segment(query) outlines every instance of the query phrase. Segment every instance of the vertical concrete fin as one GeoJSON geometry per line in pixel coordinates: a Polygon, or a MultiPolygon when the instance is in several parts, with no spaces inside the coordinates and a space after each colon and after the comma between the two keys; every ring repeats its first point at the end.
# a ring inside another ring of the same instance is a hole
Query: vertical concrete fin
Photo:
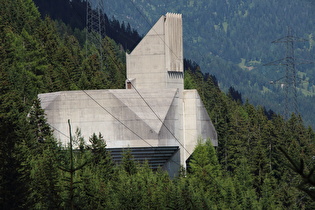
{"type": "Polygon", "coordinates": [[[182,14],[168,13],[166,14],[165,29],[165,43],[166,65],[166,70],[169,71],[176,71],[183,72],[183,49],[182,28],[182,14]]]}

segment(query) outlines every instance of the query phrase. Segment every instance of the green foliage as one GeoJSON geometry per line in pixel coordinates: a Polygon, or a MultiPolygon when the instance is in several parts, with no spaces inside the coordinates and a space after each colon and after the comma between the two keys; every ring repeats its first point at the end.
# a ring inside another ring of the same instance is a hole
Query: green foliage
{"type": "Polygon", "coordinates": [[[184,80],[184,89],[196,89],[197,87],[197,85],[193,83],[193,80],[191,75],[188,71],[185,75],[184,80]]]}
{"type": "Polygon", "coordinates": [[[114,174],[114,172],[113,168],[114,164],[112,160],[111,155],[106,149],[106,144],[104,139],[100,132],[99,135],[94,134],[90,137],[89,141],[92,145],[87,147],[91,152],[91,163],[98,172],[98,173],[102,175],[101,177],[103,180],[107,180],[111,179],[114,174]]]}
{"type": "Polygon", "coordinates": [[[130,175],[136,174],[137,170],[136,164],[130,150],[129,149],[125,151],[124,152],[122,162],[122,166],[126,173],[130,175]]]}
{"type": "Polygon", "coordinates": [[[200,179],[211,178],[211,176],[215,177],[220,175],[220,168],[216,153],[214,148],[210,140],[207,140],[206,143],[201,143],[203,142],[200,138],[192,156],[190,164],[191,170],[194,175],[199,177],[200,179]]]}
{"type": "Polygon", "coordinates": [[[23,132],[24,125],[27,124],[26,119],[25,107],[18,92],[12,88],[8,74],[4,71],[2,65],[0,65],[0,143],[0,206],[4,209],[16,209],[29,207],[29,201],[27,197],[30,191],[29,184],[29,172],[25,162],[27,155],[27,151],[24,149],[23,142],[29,139],[24,139],[23,132]]]}
{"type": "Polygon", "coordinates": [[[305,163],[304,159],[300,158],[300,160],[299,161],[295,160],[291,157],[289,155],[284,149],[280,147],[280,150],[285,156],[289,161],[290,163],[291,164],[287,166],[290,168],[295,172],[301,176],[302,180],[298,187],[301,190],[305,192],[315,201],[315,190],[314,192],[315,184],[315,177],[314,170],[315,172],[315,167],[308,168],[305,163]]]}
{"type": "Polygon", "coordinates": [[[61,185],[62,183],[60,179],[61,175],[56,159],[57,145],[53,140],[46,140],[45,143],[40,143],[45,145],[38,145],[39,148],[36,148],[37,152],[31,156],[30,163],[31,169],[32,189],[32,199],[34,199],[35,207],[37,209],[56,209],[61,207],[62,200],[61,195],[61,185]]]}

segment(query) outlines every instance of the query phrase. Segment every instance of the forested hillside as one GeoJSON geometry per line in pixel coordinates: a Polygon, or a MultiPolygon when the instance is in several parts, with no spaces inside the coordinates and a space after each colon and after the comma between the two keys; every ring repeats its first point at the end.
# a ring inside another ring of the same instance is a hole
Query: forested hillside
{"type": "Polygon", "coordinates": [[[296,164],[303,167],[301,173],[313,173],[315,146],[315,134],[313,130],[304,126],[301,117],[293,115],[288,121],[261,107],[256,107],[245,100],[243,105],[241,94],[232,87],[227,94],[220,90],[216,76],[202,73],[199,64],[185,59],[185,89],[197,88],[218,133],[219,145],[216,149],[208,142],[198,144],[191,158],[189,171],[182,170],[179,176],[172,179],[162,170],[153,171],[149,169],[147,164],[134,162],[130,153],[126,151],[121,165],[115,165],[106,149],[106,143],[101,134],[91,134],[91,139],[83,141],[79,131],[73,133],[72,143],[80,149],[73,151],[71,147],[62,147],[53,136],[37,97],[38,93],[68,90],[111,88],[123,88],[125,77],[125,61],[122,43],[116,43],[108,37],[103,38],[103,46],[106,53],[103,69],[100,68],[99,56],[92,43],[85,43],[83,37],[85,32],[79,29],[75,30],[60,21],[55,21],[48,17],[42,18],[32,0],[0,0],[0,162],[0,205],[2,209],[314,209],[314,191],[307,178],[303,179],[289,168],[290,163],[279,148],[295,160],[304,160],[296,164]]]}
{"type": "MultiPolygon", "coordinates": [[[[38,8],[40,12],[42,17],[48,16],[55,20],[60,20],[72,28],[76,30],[83,30],[86,26],[87,21],[86,17],[87,11],[87,5],[86,1],[78,0],[69,1],[67,0],[34,0],[34,2],[38,8]]],[[[113,17],[109,19],[105,13],[101,19],[103,20],[102,24],[105,26],[104,28],[106,35],[113,39],[116,42],[120,43],[123,48],[130,51],[136,46],[141,39],[141,37],[136,30],[132,29],[129,23],[125,23],[123,20],[121,23],[113,17]]],[[[84,37],[80,38],[80,43],[85,41],[84,37]]]]}
{"type": "MultiPolygon", "coordinates": [[[[184,41],[185,57],[192,59],[201,65],[202,71],[216,76],[222,90],[226,91],[232,86],[242,93],[243,97],[248,99],[252,103],[256,105],[262,105],[279,113],[284,113],[285,91],[278,85],[270,84],[271,80],[276,80],[285,76],[285,66],[271,66],[266,67],[262,65],[285,57],[285,44],[272,44],[271,42],[287,35],[287,26],[291,27],[295,36],[310,40],[306,42],[295,43],[295,57],[315,61],[314,41],[315,25],[315,3],[311,0],[268,0],[264,1],[258,0],[228,0],[224,1],[214,0],[191,0],[187,1],[177,0],[172,1],[162,0],[157,1],[151,0],[122,0],[112,1],[104,0],[106,13],[110,16],[115,16],[117,19],[127,21],[141,33],[146,33],[160,16],[168,12],[183,13],[184,41]]],[[[297,71],[298,102],[299,110],[307,125],[315,126],[313,107],[315,90],[315,68],[313,63],[312,65],[296,65],[297,71]]],[[[304,63],[299,60],[295,63],[304,63]]]]}

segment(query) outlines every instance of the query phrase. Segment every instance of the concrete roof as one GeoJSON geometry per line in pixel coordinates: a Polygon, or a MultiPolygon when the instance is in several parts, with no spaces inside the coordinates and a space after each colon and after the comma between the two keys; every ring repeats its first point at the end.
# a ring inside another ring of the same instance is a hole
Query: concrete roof
{"type": "Polygon", "coordinates": [[[48,122],[67,134],[67,120],[70,119],[74,127],[79,127],[86,141],[91,134],[101,132],[103,136],[109,138],[115,136],[115,139],[107,139],[111,140],[138,139],[140,138],[132,134],[127,135],[121,130],[126,130],[122,123],[140,135],[143,139],[157,139],[164,121],[176,95],[177,89],[153,90],[143,90],[125,89],[108,89],[106,90],[65,91],[51,93],[39,94],[42,107],[47,115],[48,122]]]}
{"type": "Polygon", "coordinates": [[[161,129],[162,123],[164,121],[169,109],[170,109],[171,105],[176,94],[177,89],[170,90],[161,90],[138,90],[139,94],[134,90],[109,90],[116,98],[133,112],[137,116],[147,124],[154,132],[158,134],[161,129]]]}

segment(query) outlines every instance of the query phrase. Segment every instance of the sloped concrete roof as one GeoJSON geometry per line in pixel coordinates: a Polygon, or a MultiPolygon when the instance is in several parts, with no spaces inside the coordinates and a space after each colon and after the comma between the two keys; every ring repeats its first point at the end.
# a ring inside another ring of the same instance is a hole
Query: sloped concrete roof
{"type": "Polygon", "coordinates": [[[136,90],[109,90],[116,98],[133,112],[137,116],[142,120],[157,134],[161,131],[162,122],[164,122],[166,116],[170,108],[174,98],[177,90],[169,90],[165,91],[157,90],[154,91],[150,90],[138,90],[140,94],[137,93],[136,90]]]}
{"type": "MultiPolygon", "coordinates": [[[[162,126],[169,110],[177,93],[177,89],[153,90],[137,90],[132,89],[128,90],[124,89],[118,90],[109,90],[64,91],[44,94],[39,94],[42,107],[47,115],[48,122],[54,126],[57,130],[67,134],[68,133],[67,122],[70,118],[72,125],[81,129],[82,134],[86,141],[91,134],[101,132],[106,140],[126,140],[139,139],[139,136],[145,139],[157,140],[162,126]],[[135,133],[139,135],[137,137],[135,133]],[[130,130],[134,132],[133,134],[130,130]]],[[[60,134],[55,132],[57,138],[64,139],[60,134]]]]}

